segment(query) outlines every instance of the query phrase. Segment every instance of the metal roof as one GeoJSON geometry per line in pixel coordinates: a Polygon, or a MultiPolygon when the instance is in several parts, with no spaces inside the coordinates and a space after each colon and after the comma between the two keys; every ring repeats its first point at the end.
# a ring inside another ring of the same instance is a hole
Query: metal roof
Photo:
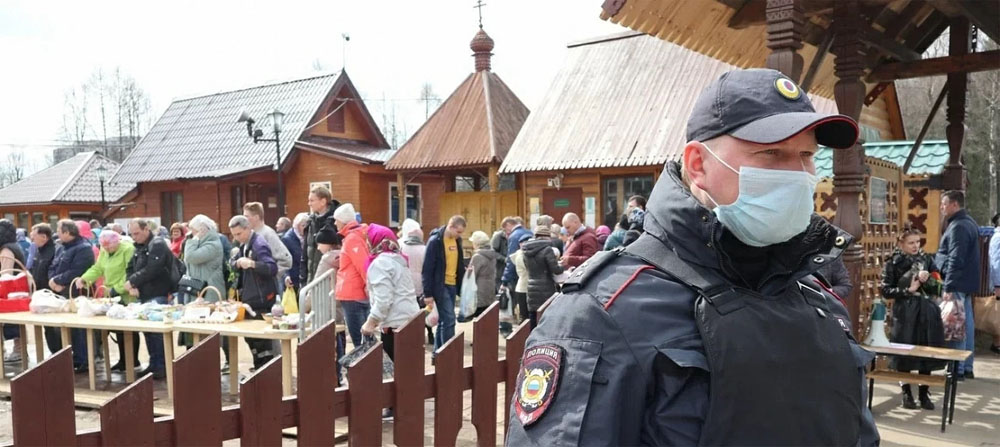
{"type": "Polygon", "coordinates": [[[331,91],[347,74],[341,73],[331,74],[190,98],[174,101],[124,161],[111,181],[116,182],[146,182],[187,178],[200,178],[220,172],[244,171],[275,165],[275,143],[255,143],[248,137],[245,124],[235,122],[240,112],[244,111],[257,120],[257,126],[264,130],[264,138],[271,138],[270,121],[266,114],[273,108],[285,113],[281,141],[281,160],[285,161],[296,141],[307,127],[331,91]]]}
{"type": "MultiPolygon", "coordinates": [[[[945,166],[948,162],[949,156],[949,148],[947,140],[931,140],[922,142],[908,173],[912,175],[927,174],[933,175],[942,173],[945,166]]],[[[905,164],[906,159],[915,141],[885,141],[864,144],[866,156],[878,158],[895,164],[901,167],[905,164]]],[[[817,177],[833,177],[833,149],[822,147],[817,152],[814,159],[817,177]]]]}
{"type": "Polygon", "coordinates": [[[358,141],[339,138],[327,137],[312,135],[303,138],[297,142],[301,146],[314,149],[371,164],[383,164],[391,158],[397,151],[394,149],[374,146],[366,144],[360,143],[358,141]]]}
{"type": "MultiPolygon", "coordinates": [[[[62,162],[40,171],[0,190],[0,205],[29,204],[43,204],[67,202],[76,203],[101,203],[100,180],[96,169],[100,166],[104,166],[109,177],[119,167],[117,163],[95,152],[82,152],[62,162]]],[[[122,183],[112,184],[105,182],[105,202],[110,203],[122,197],[135,187],[135,183],[122,183]]]]}
{"type": "MultiPolygon", "coordinates": [[[[686,140],[687,119],[700,92],[723,73],[735,69],[732,65],[653,37],[630,31],[570,46],[567,59],[538,108],[529,116],[500,169],[500,173],[555,170],[659,165],[679,157],[686,140]]],[[[836,103],[828,99],[810,95],[814,107],[820,113],[837,113],[836,103]]]]}
{"type": "Polygon", "coordinates": [[[502,80],[488,69],[470,74],[466,79],[386,164],[386,168],[392,170],[405,170],[446,168],[483,165],[503,161],[529,113],[528,109],[502,80]]]}

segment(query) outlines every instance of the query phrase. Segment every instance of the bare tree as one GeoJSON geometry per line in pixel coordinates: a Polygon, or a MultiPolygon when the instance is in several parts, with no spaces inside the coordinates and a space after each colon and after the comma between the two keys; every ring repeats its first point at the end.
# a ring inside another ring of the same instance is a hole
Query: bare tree
{"type": "Polygon", "coordinates": [[[78,144],[83,142],[86,138],[89,129],[88,112],[88,89],[86,84],[67,90],[64,94],[63,130],[64,138],[78,144]]]}
{"type": "Polygon", "coordinates": [[[432,108],[436,108],[440,101],[440,97],[434,93],[432,86],[429,82],[422,84],[419,99],[420,101],[424,102],[425,108],[425,120],[429,118],[430,112],[432,108]]]}
{"type": "Polygon", "coordinates": [[[93,142],[85,143],[89,140],[99,140],[97,147],[101,148],[105,155],[120,162],[152,124],[150,113],[151,107],[148,95],[138,84],[134,78],[117,67],[109,73],[104,68],[97,68],[86,81],[66,91],[63,121],[63,134],[65,139],[72,142],[74,146],[93,148],[93,142]],[[110,136],[116,131],[117,139],[110,136]]]}
{"type": "Polygon", "coordinates": [[[4,164],[0,169],[0,188],[16,183],[24,178],[27,168],[24,153],[21,149],[15,149],[8,153],[4,164]]]}

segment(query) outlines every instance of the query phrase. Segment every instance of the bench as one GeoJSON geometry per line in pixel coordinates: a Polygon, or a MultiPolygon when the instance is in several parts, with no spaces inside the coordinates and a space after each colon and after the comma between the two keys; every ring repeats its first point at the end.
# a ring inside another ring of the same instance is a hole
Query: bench
{"type": "Polygon", "coordinates": [[[936,375],[925,375],[913,373],[908,373],[886,370],[875,370],[867,372],[867,376],[871,386],[876,380],[898,382],[936,387],[944,387],[947,380],[946,376],[936,375]]]}

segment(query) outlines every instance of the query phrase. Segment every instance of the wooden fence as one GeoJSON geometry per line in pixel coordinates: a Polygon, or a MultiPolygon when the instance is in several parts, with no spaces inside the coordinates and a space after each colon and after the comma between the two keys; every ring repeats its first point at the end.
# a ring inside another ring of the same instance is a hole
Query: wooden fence
{"type": "Polygon", "coordinates": [[[220,381],[212,380],[219,369],[220,337],[214,334],[174,360],[174,387],[173,416],[153,418],[153,381],[148,375],[125,389],[100,408],[100,429],[77,431],[75,424],[72,359],[69,347],[11,380],[14,445],[140,446],[221,445],[224,440],[240,438],[243,445],[281,445],[283,428],[297,427],[298,446],[334,445],[336,419],[346,417],[350,445],[382,445],[381,409],[394,407],[393,444],[404,446],[420,446],[424,444],[425,400],[434,398],[433,444],[455,445],[462,423],[463,391],[472,389],[472,422],[476,429],[478,445],[496,445],[498,417],[506,424],[520,360],[530,328],[526,321],[507,338],[504,359],[498,356],[498,306],[496,302],[473,323],[473,365],[464,365],[464,333],[459,333],[438,351],[434,370],[425,370],[424,318],[422,313],[396,332],[394,380],[382,380],[381,342],[347,369],[349,387],[336,388],[335,356],[335,326],[329,323],[298,345],[297,395],[282,397],[281,358],[274,359],[240,384],[240,405],[222,407],[220,381]],[[503,384],[504,414],[498,416],[498,385],[503,384]]]}

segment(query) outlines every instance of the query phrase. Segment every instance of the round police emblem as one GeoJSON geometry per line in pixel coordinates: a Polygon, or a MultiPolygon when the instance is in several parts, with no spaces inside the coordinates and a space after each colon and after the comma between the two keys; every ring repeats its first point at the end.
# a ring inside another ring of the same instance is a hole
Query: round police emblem
{"type": "Polygon", "coordinates": [[[537,421],[549,407],[555,396],[559,382],[560,370],[563,353],[563,348],[557,345],[550,344],[533,347],[525,351],[522,363],[522,368],[519,373],[516,391],[515,408],[519,420],[524,426],[528,426],[537,421]]]}
{"type": "Polygon", "coordinates": [[[782,77],[775,80],[775,86],[780,95],[789,100],[798,100],[801,96],[801,91],[795,83],[787,78],[782,77]]]}

